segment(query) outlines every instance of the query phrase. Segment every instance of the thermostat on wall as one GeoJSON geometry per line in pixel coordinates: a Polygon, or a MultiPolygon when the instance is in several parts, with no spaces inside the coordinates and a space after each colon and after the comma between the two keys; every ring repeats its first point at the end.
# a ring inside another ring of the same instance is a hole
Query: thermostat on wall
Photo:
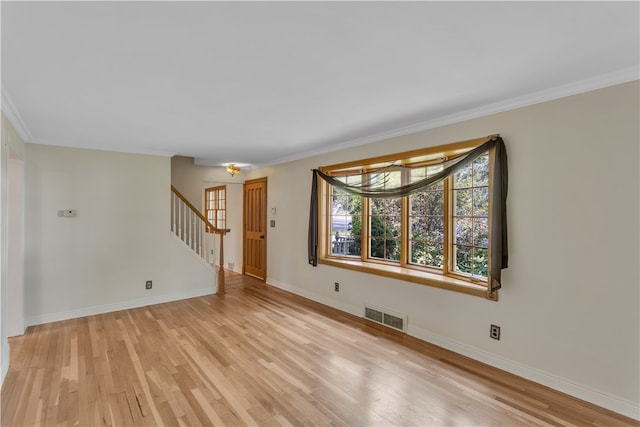
{"type": "Polygon", "coordinates": [[[74,209],[67,209],[59,211],[58,212],[58,216],[67,217],[76,217],[77,215],[77,211],[74,209]]]}

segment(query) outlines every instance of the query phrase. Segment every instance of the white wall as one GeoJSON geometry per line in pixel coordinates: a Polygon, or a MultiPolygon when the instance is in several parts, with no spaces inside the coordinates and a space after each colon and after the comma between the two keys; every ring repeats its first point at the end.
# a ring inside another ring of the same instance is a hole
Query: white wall
{"type": "MultiPolygon", "coordinates": [[[[242,220],[243,210],[243,187],[245,172],[243,171],[232,177],[221,167],[194,165],[192,157],[174,156],[171,160],[171,183],[195,206],[199,208],[204,212],[204,192],[206,188],[222,185],[226,185],[227,197],[227,228],[231,230],[224,238],[224,248],[225,268],[229,268],[229,262],[234,264],[233,270],[242,274],[242,242],[243,224],[242,220]]],[[[218,249],[219,239],[216,235],[216,252],[218,249]]],[[[218,257],[215,262],[218,263],[218,257]]]]}
{"type": "Polygon", "coordinates": [[[206,294],[214,293],[217,289],[214,269],[188,251],[185,245],[170,235],[170,158],[162,157],[26,144],[26,298],[26,320],[29,325],[206,294]],[[58,210],[75,209],[78,216],[71,218],[58,216],[58,210]],[[153,290],[145,290],[145,280],[153,280],[153,290]]]}
{"type": "Polygon", "coordinates": [[[8,298],[13,294],[21,295],[23,283],[20,274],[23,268],[23,253],[20,253],[20,244],[24,241],[19,220],[15,221],[21,207],[15,204],[23,204],[19,192],[21,183],[13,180],[21,178],[22,170],[21,162],[25,157],[25,149],[24,144],[13,127],[2,112],[1,119],[0,176],[0,319],[0,383],[3,381],[9,366],[9,347],[7,339],[9,335],[9,321],[15,322],[17,317],[24,311],[20,301],[13,301],[8,298]],[[11,178],[11,200],[9,195],[10,185],[11,178]],[[9,248],[13,250],[9,258],[9,248]],[[11,217],[11,230],[9,229],[10,217],[11,217]]]}
{"type": "Polygon", "coordinates": [[[248,177],[268,176],[268,206],[277,208],[278,227],[271,229],[268,244],[268,282],[360,316],[365,302],[408,315],[408,333],[622,413],[640,419],[639,342],[640,337],[639,298],[639,90],[637,81],[409,135],[251,172],[248,177]],[[503,274],[503,284],[498,303],[459,293],[323,265],[314,268],[307,264],[307,232],[311,171],[314,167],[474,138],[500,132],[507,144],[510,177],[508,198],[510,266],[503,274]],[[489,324],[502,326],[501,341],[489,339],[489,324]],[[340,293],[334,293],[333,282],[341,282],[340,293]]]}

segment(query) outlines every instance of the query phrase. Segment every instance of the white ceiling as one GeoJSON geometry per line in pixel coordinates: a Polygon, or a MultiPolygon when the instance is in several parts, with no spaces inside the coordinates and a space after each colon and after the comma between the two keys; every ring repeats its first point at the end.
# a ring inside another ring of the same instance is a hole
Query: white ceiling
{"type": "Polygon", "coordinates": [[[210,165],[231,162],[259,165],[273,164],[528,104],[639,78],[639,2],[138,2],[1,2],[2,108],[27,142],[134,152],[193,156],[210,165]]]}

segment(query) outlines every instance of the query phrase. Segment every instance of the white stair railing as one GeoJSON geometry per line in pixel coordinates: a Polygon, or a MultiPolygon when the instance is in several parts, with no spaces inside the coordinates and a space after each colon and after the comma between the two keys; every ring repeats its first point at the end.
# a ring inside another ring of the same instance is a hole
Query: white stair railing
{"type": "Polygon", "coordinates": [[[218,277],[218,293],[222,295],[225,291],[224,274],[224,262],[223,243],[224,235],[230,231],[229,229],[219,229],[209,222],[206,217],[195,208],[173,185],[171,188],[171,232],[180,239],[207,263],[215,267],[214,248],[214,241],[215,235],[219,235],[220,239],[218,277]]]}

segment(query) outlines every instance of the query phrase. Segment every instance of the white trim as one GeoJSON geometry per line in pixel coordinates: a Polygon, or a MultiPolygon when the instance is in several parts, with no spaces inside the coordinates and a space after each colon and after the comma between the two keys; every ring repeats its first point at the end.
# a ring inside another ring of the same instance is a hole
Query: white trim
{"type": "Polygon", "coordinates": [[[28,128],[23,120],[21,116],[4,87],[2,87],[1,92],[1,108],[9,122],[11,123],[23,142],[28,142],[31,140],[32,136],[28,128]]]}
{"type": "Polygon", "coordinates": [[[606,393],[540,370],[499,356],[494,354],[442,336],[436,334],[420,327],[409,325],[408,334],[422,340],[455,352],[481,362],[572,396],[640,421],[640,406],[638,402],[634,402],[606,393]]]}
{"type": "Polygon", "coordinates": [[[58,141],[47,139],[37,138],[33,138],[25,141],[34,144],[46,145],[87,150],[92,150],[131,154],[165,157],[172,157],[178,154],[174,152],[155,150],[151,148],[149,149],[138,149],[126,148],[122,146],[97,145],[89,147],[84,146],[80,143],[76,144],[66,141],[58,141]]]}
{"type": "Polygon", "coordinates": [[[490,115],[570,96],[640,79],[639,68],[635,66],[624,69],[579,81],[534,92],[482,106],[465,110],[455,113],[437,117],[370,135],[306,151],[301,153],[283,157],[267,163],[253,166],[256,168],[267,167],[354,147],[428,130],[490,115]]]}
{"type": "MultiPolygon", "coordinates": [[[[439,335],[425,329],[407,323],[407,334],[416,338],[452,351],[526,379],[543,385],[634,419],[640,420],[640,406],[637,402],[633,402],[574,382],[520,363],[502,357],[497,355],[439,335]]],[[[328,298],[322,295],[299,288],[268,278],[267,283],[284,290],[362,318],[364,311],[363,307],[358,307],[328,298]]]]}
{"type": "Polygon", "coordinates": [[[44,314],[27,318],[26,321],[27,326],[30,326],[72,319],[135,308],[175,301],[209,295],[215,294],[216,290],[209,287],[192,290],[151,297],[141,298],[120,302],[82,308],[61,312],[44,314]]]}
{"type": "Polygon", "coordinates": [[[355,306],[339,301],[334,300],[317,293],[308,291],[307,290],[292,286],[271,278],[267,278],[267,284],[303,297],[311,300],[345,312],[353,315],[362,318],[364,314],[364,307],[355,306]]]}

